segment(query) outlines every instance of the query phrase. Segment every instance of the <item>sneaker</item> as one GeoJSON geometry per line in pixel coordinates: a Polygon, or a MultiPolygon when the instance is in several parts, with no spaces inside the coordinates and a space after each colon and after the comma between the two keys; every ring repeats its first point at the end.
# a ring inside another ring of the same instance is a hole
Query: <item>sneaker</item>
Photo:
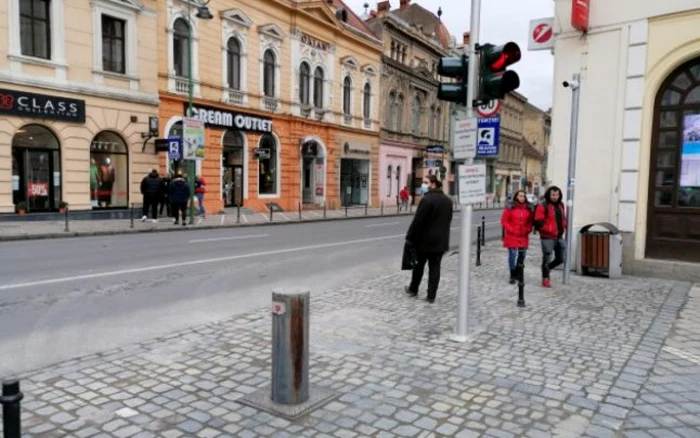
{"type": "Polygon", "coordinates": [[[175,220],[174,223],[174,225],[179,225],[179,221],[177,220],[175,220]]]}
{"type": "Polygon", "coordinates": [[[542,280],[542,287],[547,288],[551,288],[551,280],[548,278],[546,278],[542,280]]]}
{"type": "Polygon", "coordinates": [[[148,220],[147,216],[144,215],[141,219],[142,222],[146,222],[147,218],[148,220]]]}
{"type": "Polygon", "coordinates": [[[158,220],[156,219],[152,219],[151,222],[154,223],[158,223],[158,220]]]}

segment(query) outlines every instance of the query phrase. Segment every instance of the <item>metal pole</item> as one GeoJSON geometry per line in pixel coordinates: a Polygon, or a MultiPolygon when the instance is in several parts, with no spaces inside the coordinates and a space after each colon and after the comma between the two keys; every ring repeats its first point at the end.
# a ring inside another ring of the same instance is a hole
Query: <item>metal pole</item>
{"type": "Polygon", "coordinates": [[[482,228],[478,226],[477,231],[477,239],[476,260],[476,266],[481,266],[481,246],[482,228]]]}
{"type": "Polygon", "coordinates": [[[237,223],[240,223],[241,213],[240,209],[240,205],[237,205],[237,223]]]}
{"type": "Polygon", "coordinates": [[[382,200],[380,203],[380,216],[383,216],[384,212],[384,204],[382,200]]]}
{"type": "Polygon", "coordinates": [[[365,216],[368,216],[368,203],[366,203],[365,206],[365,216]]]}
{"type": "Polygon", "coordinates": [[[21,438],[21,408],[20,403],[23,398],[23,394],[20,390],[20,384],[18,380],[12,380],[2,382],[2,394],[0,397],[0,404],[2,404],[4,438],[21,438]]]}
{"type": "MultiPolygon", "coordinates": [[[[473,208],[469,203],[461,213],[461,228],[458,295],[458,310],[456,328],[455,341],[466,343],[468,330],[468,313],[470,256],[473,208]]],[[[481,0],[471,0],[470,48],[469,52],[470,60],[468,67],[467,111],[468,117],[474,117],[473,103],[477,84],[477,76],[476,47],[479,41],[481,0]]],[[[453,129],[450,133],[454,132],[454,116],[451,121],[453,129]]],[[[471,164],[474,159],[468,159],[465,164],[471,164]]]]}
{"type": "MultiPolygon", "coordinates": [[[[188,48],[187,52],[188,66],[187,70],[188,82],[188,100],[187,117],[192,116],[193,104],[193,90],[194,86],[193,82],[192,59],[192,51],[193,45],[192,41],[193,37],[193,27],[191,11],[191,3],[187,1],[188,7],[188,14],[187,14],[189,30],[188,37],[188,48]]],[[[194,204],[194,196],[196,165],[194,160],[187,160],[189,177],[188,180],[190,191],[189,223],[194,225],[194,213],[195,209],[194,204]]]]}
{"type": "Polygon", "coordinates": [[[397,198],[397,215],[400,214],[400,199],[398,195],[397,198]]]}
{"type": "Polygon", "coordinates": [[[578,123],[580,84],[580,74],[574,74],[570,86],[572,90],[571,125],[570,130],[570,141],[568,167],[566,213],[567,220],[566,241],[567,246],[564,267],[563,282],[566,286],[570,283],[573,236],[574,220],[574,202],[575,190],[576,166],[578,123]]]}
{"type": "Polygon", "coordinates": [[[131,203],[130,216],[130,228],[133,229],[134,227],[134,203],[131,203]]]}
{"type": "Polygon", "coordinates": [[[324,200],[323,207],[323,218],[326,219],[327,215],[327,204],[324,200]]]}
{"type": "Polygon", "coordinates": [[[272,315],[272,375],[271,396],[272,402],[287,405],[294,405],[306,402],[309,397],[309,329],[310,291],[273,291],[271,311],[272,315]]]}
{"type": "Polygon", "coordinates": [[[298,212],[299,220],[301,223],[302,219],[302,206],[300,201],[298,204],[298,212]]]}
{"type": "Polygon", "coordinates": [[[481,235],[481,246],[485,246],[485,216],[482,216],[481,227],[482,232],[481,235]]]}
{"type": "Polygon", "coordinates": [[[517,307],[525,307],[524,290],[524,255],[519,249],[517,259],[516,274],[518,282],[518,296],[517,307]]]}
{"type": "Polygon", "coordinates": [[[65,232],[69,232],[69,208],[67,205],[65,208],[65,232]]]}
{"type": "Polygon", "coordinates": [[[270,212],[270,217],[269,221],[272,222],[273,220],[273,209],[272,205],[269,206],[270,212]]]}

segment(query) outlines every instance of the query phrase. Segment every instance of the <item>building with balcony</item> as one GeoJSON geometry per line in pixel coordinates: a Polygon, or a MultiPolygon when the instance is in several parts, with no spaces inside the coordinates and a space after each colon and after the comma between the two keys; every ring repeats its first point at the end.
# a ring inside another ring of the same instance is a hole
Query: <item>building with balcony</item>
{"type": "MultiPolygon", "coordinates": [[[[159,28],[165,29],[159,37],[159,76],[162,134],[165,138],[181,136],[183,115],[188,104],[188,60],[192,58],[193,86],[195,116],[205,122],[205,158],[197,163],[197,171],[209,185],[205,205],[209,211],[218,211],[228,206],[242,206],[263,212],[275,204],[285,210],[296,210],[300,204],[305,208],[321,208],[324,204],[337,207],[343,203],[376,205],[377,199],[379,124],[379,72],[381,43],[358,17],[339,0],[332,2],[281,1],[247,2],[228,0],[212,0],[208,6],[214,17],[211,21],[194,18],[192,4],[183,0],[166,0],[159,5],[159,28]],[[193,37],[191,58],[187,53],[190,31],[193,37]]],[[[163,165],[169,172],[179,165],[163,156],[163,165]]]]}
{"type": "Polygon", "coordinates": [[[158,126],[149,126],[149,116],[157,123],[158,99],[156,54],[156,0],[150,0],[33,0],[7,0],[0,3],[0,164],[0,212],[23,210],[30,212],[51,212],[69,203],[71,210],[101,210],[126,209],[132,201],[140,202],[139,184],[144,175],[158,164],[153,151],[153,143],[144,143],[144,137],[158,126]]]}

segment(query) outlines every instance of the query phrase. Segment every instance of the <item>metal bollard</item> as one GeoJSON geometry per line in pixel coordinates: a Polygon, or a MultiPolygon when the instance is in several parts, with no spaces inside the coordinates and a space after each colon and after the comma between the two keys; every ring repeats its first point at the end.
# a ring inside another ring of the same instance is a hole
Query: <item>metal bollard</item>
{"type": "Polygon", "coordinates": [[[2,382],[2,394],[0,397],[0,404],[2,404],[4,438],[21,438],[21,408],[20,403],[24,396],[20,390],[20,382],[17,380],[11,380],[2,382]]]}
{"type": "Polygon", "coordinates": [[[327,205],[325,201],[324,200],[323,207],[323,218],[326,219],[327,215],[327,205]]]}
{"type": "Polygon", "coordinates": [[[133,229],[134,227],[134,205],[132,202],[130,212],[130,228],[133,229]]]}
{"type": "Polygon", "coordinates": [[[368,203],[366,203],[365,206],[365,216],[368,216],[368,203]]]}
{"type": "Polygon", "coordinates": [[[522,257],[520,252],[519,252],[517,265],[516,269],[516,273],[518,284],[518,296],[517,307],[525,307],[524,290],[524,257],[522,257]]]}
{"type": "Polygon", "coordinates": [[[302,219],[302,207],[301,202],[299,202],[298,207],[298,212],[299,220],[301,223],[302,219]]]}
{"type": "Polygon", "coordinates": [[[409,214],[413,213],[412,212],[412,199],[409,199],[409,214]]]}
{"type": "Polygon", "coordinates": [[[400,202],[398,196],[397,199],[397,215],[400,214],[400,202]]]}
{"type": "Polygon", "coordinates": [[[65,230],[63,231],[68,232],[69,232],[69,209],[67,205],[65,208],[65,230]]]}
{"type": "Polygon", "coordinates": [[[482,229],[481,227],[477,227],[477,237],[476,258],[476,267],[481,266],[481,247],[482,229]]]}
{"type": "Polygon", "coordinates": [[[384,205],[383,201],[381,201],[380,206],[380,215],[383,216],[384,212],[384,205]]]}
{"type": "Polygon", "coordinates": [[[482,231],[481,238],[481,245],[484,246],[485,246],[485,216],[482,216],[482,223],[481,227],[482,231]]]}
{"type": "Polygon", "coordinates": [[[237,205],[237,223],[240,224],[241,215],[240,206],[241,205],[237,205]]]}
{"type": "Polygon", "coordinates": [[[306,402],[309,397],[309,313],[310,295],[309,291],[272,291],[272,377],[271,398],[273,402],[288,405],[293,405],[306,402]]]}
{"type": "Polygon", "coordinates": [[[270,216],[269,221],[272,222],[273,220],[273,210],[272,206],[268,207],[270,208],[270,216]]]}
{"type": "Polygon", "coordinates": [[[345,215],[347,218],[348,214],[348,204],[346,199],[345,208],[345,215]]]}

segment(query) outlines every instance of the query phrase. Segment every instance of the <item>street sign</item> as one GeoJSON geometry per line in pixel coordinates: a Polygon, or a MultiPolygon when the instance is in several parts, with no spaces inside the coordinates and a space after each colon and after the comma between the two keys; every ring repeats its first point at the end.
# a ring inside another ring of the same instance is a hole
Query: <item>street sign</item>
{"type": "Polygon", "coordinates": [[[441,145],[430,145],[426,147],[426,152],[431,153],[443,153],[444,151],[444,147],[441,145]]]}
{"type": "Polygon", "coordinates": [[[499,152],[500,122],[500,118],[497,117],[479,119],[478,124],[476,155],[480,157],[493,156],[497,156],[499,152]]]}
{"type": "Polygon", "coordinates": [[[454,124],[454,134],[453,141],[454,159],[459,160],[465,160],[474,158],[476,154],[476,139],[478,122],[476,117],[462,120],[456,120],[454,124]]]}
{"type": "Polygon", "coordinates": [[[530,21],[530,25],[528,37],[528,51],[547,50],[554,48],[553,22],[554,20],[552,16],[548,18],[544,18],[532,20],[530,21]]]}
{"type": "Polygon", "coordinates": [[[479,116],[484,118],[493,117],[498,114],[501,106],[501,101],[497,99],[493,99],[484,104],[477,106],[476,110],[479,116]]]}
{"type": "Polygon", "coordinates": [[[168,159],[171,160],[176,161],[180,159],[182,155],[181,151],[181,147],[182,143],[180,137],[170,137],[167,139],[168,147],[168,159]]]}
{"type": "Polygon", "coordinates": [[[459,204],[465,205],[485,202],[486,190],[486,168],[485,164],[474,164],[470,165],[459,165],[458,170],[459,196],[459,204]]]}
{"type": "Polygon", "coordinates": [[[442,160],[432,159],[427,159],[425,160],[424,161],[424,167],[428,168],[431,167],[440,167],[442,164],[442,160]]]}
{"type": "Polygon", "coordinates": [[[183,118],[183,149],[182,158],[186,160],[196,160],[200,161],[204,159],[204,122],[195,118],[183,118]]]}

